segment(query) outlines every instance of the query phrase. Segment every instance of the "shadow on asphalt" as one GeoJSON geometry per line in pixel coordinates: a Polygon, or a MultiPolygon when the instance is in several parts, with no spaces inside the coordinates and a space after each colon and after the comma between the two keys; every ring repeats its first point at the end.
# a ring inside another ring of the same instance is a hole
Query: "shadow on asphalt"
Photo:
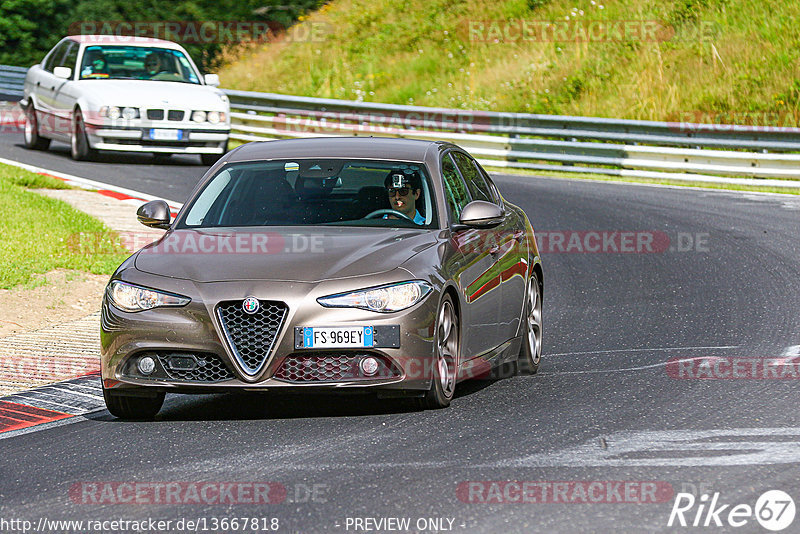
{"type": "MultiPolygon", "coordinates": [[[[374,394],[350,393],[286,393],[278,392],[258,393],[245,393],[204,394],[198,395],[176,394],[168,395],[163,408],[156,417],[155,421],[217,421],[264,420],[311,418],[352,417],[421,412],[413,398],[398,398],[380,399],[374,394]]],[[[472,379],[458,384],[455,399],[464,398],[482,391],[502,379],[472,379]]],[[[104,411],[88,417],[98,421],[120,421],[104,411]]]]}
{"type": "MultiPolygon", "coordinates": [[[[71,159],[69,146],[64,144],[54,142],[49,149],[41,152],[61,156],[77,164],[90,164],[94,163],[101,164],[127,165],[192,166],[197,166],[208,167],[201,162],[199,156],[195,155],[170,155],[160,154],[157,156],[152,153],[137,153],[115,152],[104,151],[99,153],[89,161],[75,162],[71,159]]],[[[14,146],[25,149],[24,143],[18,143],[14,146]]]]}

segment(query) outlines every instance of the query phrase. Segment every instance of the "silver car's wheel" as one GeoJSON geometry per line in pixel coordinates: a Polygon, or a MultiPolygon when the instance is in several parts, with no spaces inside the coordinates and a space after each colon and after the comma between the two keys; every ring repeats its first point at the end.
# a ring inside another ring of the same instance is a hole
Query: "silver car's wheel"
{"type": "Polygon", "coordinates": [[[535,374],[538,370],[542,352],[542,306],[541,289],[539,285],[537,276],[534,272],[530,278],[526,291],[524,315],[523,336],[519,359],[520,368],[524,373],[535,374]]]}
{"type": "Polygon", "coordinates": [[[38,121],[33,103],[31,102],[25,109],[24,141],[27,148],[39,150],[45,150],[49,147],[51,140],[40,136],[39,134],[38,121]]]}
{"type": "Polygon", "coordinates": [[[452,399],[455,391],[459,356],[459,330],[458,319],[453,302],[450,296],[446,295],[443,299],[438,312],[435,332],[436,358],[432,371],[433,378],[431,386],[420,404],[424,408],[440,408],[447,407],[452,399]]]}

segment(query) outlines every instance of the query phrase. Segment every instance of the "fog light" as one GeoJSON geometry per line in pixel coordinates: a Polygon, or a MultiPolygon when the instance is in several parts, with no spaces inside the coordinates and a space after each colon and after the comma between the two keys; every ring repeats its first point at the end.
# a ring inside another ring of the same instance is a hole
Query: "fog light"
{"type": "Polygon", "coordinates": [[[366,357],[361,360],[359,365],[362,372],[365,376],[371,376],[375,375],[378,371],[379,364],[377,360],[373,357],[366,357]]]}
{"type": "Polygon", "coordinates": [[[148,375],[152,374],[155,370],[155,360],[149,356],[145,356],[140,358],[137,364],[137,367],[140,373],[144,375],[148,375]]]}

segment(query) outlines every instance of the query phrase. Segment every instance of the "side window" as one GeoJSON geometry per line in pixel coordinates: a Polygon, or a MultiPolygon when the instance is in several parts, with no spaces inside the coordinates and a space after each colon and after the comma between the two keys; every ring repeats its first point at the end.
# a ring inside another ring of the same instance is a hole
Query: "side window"
{"type": "Polygon", "coordinates": [[[44,64],[44,70],[53,73],[54,67],[60,65],[60,61],[63,57],[65,53],[66,49],[71,42],[67,40],[68,41],[63,41],[55,47],[47,57],[44,64]]]}
{"type": "Polygon", "coordinates": [[[462,210],[471,200],[468,192],[456,169],[455,164],[448,153],[442,158],[442,173],[444,181],[445,193],[449,208],[452,221],[458,221],[462,210]]]}
{"type": "Polygon", "coordinates": [[[486,182],[473,163],[471,159],[464,154],[459,152],[453,152],[452,154],[472,196],[473,200],[482,200],[490,202],[494,202],[488,186],[486,182]]]}
{"type": "Polygon", "coordinates": [[[76,42],[69,42],[71,43],[67,52],[63,59],[59,63],[57,66],[62,66],[67,67],[71,69],[73,74],[75,73],[76,69],[77,58],[79,46],[76,42]]]}
{"type": "Polygon", "coordinates": [[[487,172],[476,162],[478,161],[473,161],[473,163],[476,167],[484,179],[488,186],[492,197],[494,198],[494,203],[495,203],[503,208],[503,201],[498,189],[496,185],[490,178],[487,172]]]}

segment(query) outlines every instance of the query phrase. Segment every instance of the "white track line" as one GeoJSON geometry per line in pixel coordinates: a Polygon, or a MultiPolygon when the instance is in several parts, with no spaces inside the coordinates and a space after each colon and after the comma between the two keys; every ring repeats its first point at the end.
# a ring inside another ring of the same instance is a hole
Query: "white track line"
{"type": "Polygon", "coordinates": [[[84,188],[113,191],[133,198],[147,201],[154,200],[165,200],[172,209],[178,210],[182,207],[182,203],[137,191],[92,180],[56,171],[3,158],[0,158],[0,163],[6,164],[41,174],[51,175],[62,179],[71,184],[74,184],[84,188]]]}

